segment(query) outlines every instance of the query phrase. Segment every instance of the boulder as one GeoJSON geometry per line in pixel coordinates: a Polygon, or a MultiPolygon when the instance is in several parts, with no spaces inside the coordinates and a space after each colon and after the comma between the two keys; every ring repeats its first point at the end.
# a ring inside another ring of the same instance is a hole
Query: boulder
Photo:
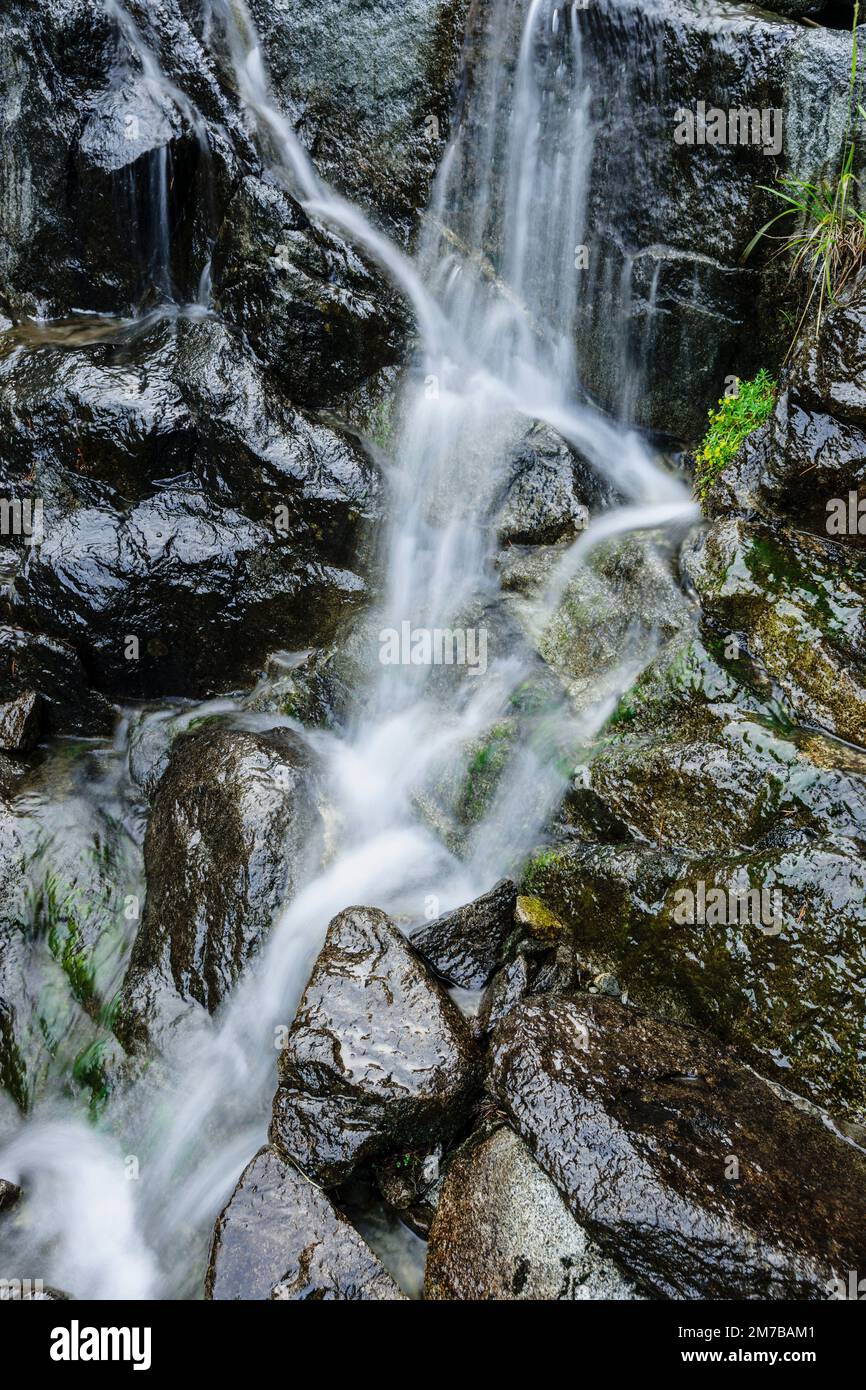
{"type": "Polygon", "coordinates": [[[536,1162],[525,1144],[507,1125],[473,1135],[451,1159],[430,1233],[425,1275],[425,1298],[436,1300],[538,1300],[634,1299],[636,1292],[570,1212],[553,1182],[536,1162]]]}
{"type": "Polygon", "coordinates": [[[129,1047],[139,1047],[193,1001],[211,1013],[218,1007],[265,939],[278,908],[290,898],[303,871],[306,853],[315,853],[315,832],[320,826],[313,761],[301,738],[286,728],[259,731],[236,728],[216,720],[177,738],[167,768],[155,791],[143,850],[148,889],[143,915],[123,989],[117,1033],[129,1047]]]}
{"type": "Polygon", "coordinates": [[[535,1158],[561,1192],[572,1214],[639,1287],[662,1298],[827,1299],[837,1279],[864,1265],[866,1154],[814,1116],[787,1102],[723,1050],[696,1031],[667,1025],[602,996],[531,1000],[504,1020],[492,1042],[491,1090],[535,1158]]]}
{"type": "Polygon", "coordinates": [[[478,1012],[478,1025],[483,1033],[488,1033],[531,991],[532,971],[527,957],[521,954],[497,972],[484,992],[478,1012]]]}
{"type": "Polygon", "coordinates": [[[413,946],[445,981],[466,989],[480,989],[489,982],[502,959],[505,946],[514,929],[514,915],[516,900],[516,887],[510,880],[503,880],[487,893],[471,903],[436,919],[413,933],[411,940],[413,946]]]}
{"type": "Polygon", "coordinates": [[[863,841],[829,836],[738,853],[709,852],[699,858],[677,855],[645,845],[571,846],[547,852],[530,867],[531,886],[573,928],[576,951],[593,962],[596,971],[611,971],[631,998],[665,1017],[699,1023],[738,1047],[762,1072],[827,1107],[841,1118],[862,1122],[866,1109],[862,1024],[864,961],[864,892],[863,841]]]}
{"type": "Polygon", "coordinates": [[[813,729],[799,727],[792,708],[738,640],[735,644],[707,626],[699,633],[687,632],[674,637],[622,698],[604,731],[579,759],[565,809],[568,822],[588,838],[651,840],[671,850],[693,852],[736,850],[759,846],[778,832],[808,838],[830,833],[858,836],[866,832],[866,759],[859,751],[813,729]]]}
{"type": "Polygon", "coordinates": [[[292,1164],[284,1162],[271,1148],[263,1147],[245,1168],[232,1195],[217,1219],[213,1234],[205,1286],[206,1300],[399,1300],[405,1296],[348,1220],[337,1211],[325,1194],[305,1179],[292,1164]]]}
{"type": "Polygon", "coordinates": [[[362,526],[378,512],[380,485],[378,472],[352,437],[304,416],[285,401],[238,335],[213,319],[161,319],[140,325],[121,341],[45,345],[0,359],[0,418],[7,443],[0,472],[11,496],[41,499],[43,543],[17,546],[18,567],[7,604],[16,621],[76,644],[94,684],[125,695],[203,694],[234,678],[250,678],[270,646],[296,639],[299,646],[331,631],[344,605],[356,603],[364,588],[355,570],[362,526]],[[208,643],[192,631],[209,627],[208,643]]]}
{"type": "Polygon", "coordinates": [[[110,694],[151,698],[166,693],[202,695],[251,678],[266,650],[285,638],[300,646],[332,632],[340,616],[356,606],[366,590],[356,573],[299,554],[273,525],[252,520],[233,506],[215,504],[205,492],[176,487],[159,492],[122,514],[106,507],[81,507],[55,523],[37,555],[30,555],[9,599],[10,617],[55,637],[68,636],[81,651],[95,685],[110,694]]]}
{"type": "Polygon", "coordinates": [[[313,224],[300,205],[274,185],[251,176],[243,180],[229,205],[215,248],[214,265],[219,310],[232,323],[243,329],[259,358],[273,370],[293,400],[308,406],[332,402],[399,359],[406,325],[404,310],[380,277],[369,269],[356,251],[329,229],[313,224]]]}
{"type": "Polygon", "coordinates": [[[509,476],[496,518],[497,535],[501,544],[549,544],[574,537],[589,524],[589,507],[609,498],[608,493],[586,464],[548,427],[535,423],[522,437],[509,462],[509,476]]]}
{"type": "Polygon", "coordinates": [[[740,638],[749,655],[777,684],[799,721],[817,725],[849,742],[866,746],[866,633],[863,602],[866,591],[866,563],[859,551],[827,539],[733,518],[715,523],[701,544],[686,554],[687,571],[699,594],[706,619],[740,638]]]}
{"type": "Polygon", "coordinates": [[[390,919],[381,910],[359,907],[345,910],[332,921],[279,1061],[280,1083],[274,1101],[270,1140],[314,1181],[329,1188],[342,1182],[363,1164],[394,1152],[414,1150],[450,1138],[466,1118],[480,1079],[480,1057],[467,1024],[444,990],[431,978],[390,919]]]}

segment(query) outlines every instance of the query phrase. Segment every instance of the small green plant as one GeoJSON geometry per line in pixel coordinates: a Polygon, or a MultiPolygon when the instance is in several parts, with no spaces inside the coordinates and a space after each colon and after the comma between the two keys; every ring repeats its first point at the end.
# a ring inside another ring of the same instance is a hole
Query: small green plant
{"type": "MultiPolygon", "coordinates": [[[[784,208],[761,227],[745,249],[742,259],[746,260],[765,237],[780,243],[775,255],[790,258],[790,281],[804,275],[809,288],[805,304],[792,339],[792,345],[817,296],[815,335],[819,332],[825,307],[837,301],[848,284],[866,263],[866,212],[856,203],[858,180],[854,174],[855,142],[851,132],[855,110],[854,97],[858,66],[857,27],[861,0],[856,0],[853,19],[853,40],[848,99],[848,129],[839,173],[835,178],[817,183],[789,176],[780,177],[775,187],[760,185],[762,189],[785,204],[784,208]],[[770,230],[785,219],[796,218],[796,226],[782,235],[770,236],[770,230]]],[[[862,118],[866,114],[863,106],[856,102],[856,110],[862,118]]]]}
{"type": "Polygon", "coordinates": [[[745,439],[768,418],[774,407],[778,383],[762,368],[751,381],[740,381],[737,394],[720,398],[717,409],[709,412],[709,429],[696,455],[695,487],[700,499],[704,502],[720,474],[734,457],[745,439]]]}

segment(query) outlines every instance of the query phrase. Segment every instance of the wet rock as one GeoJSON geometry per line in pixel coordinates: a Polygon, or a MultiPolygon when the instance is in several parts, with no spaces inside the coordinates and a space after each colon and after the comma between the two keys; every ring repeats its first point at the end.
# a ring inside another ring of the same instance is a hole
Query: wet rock
{"type": "Polygon", "coordinates": [[[22,622],[76,643],[94,682],[128,695],[203,693],[234,678],[249,679],[268,649],[296,637],[298,647],[330,629],[345,602],[355,602],[363,587],[355,570],[361,528],[378,513],[379,473],[352,438],[305,417],[288,405],[238,337],[213,319],[176,319],[163,314],[107,342],[44,345],[0,359],[0,380],[5,382],[0,417],[8,442],[1,470],[10,495],[42,500],[44,541],[40,546],[21,546],[9,606],[22,622]],[[208,625],[213,644],[197,639],[191,627],[208,625]],[[138,659],[127,652],[130,638],[138,638],[138,659]],[[182,609],[187,609],[190,627],[183,632],[182,609]]]}
{"type": "Polygon", "coordinates": [[[570,1300],[635,1298],[635,1291],[573,1217],[553,1183],[533,1159],[529,1149],[511,1129],[502,1126],[489,1134],[476,1134],[461,1147],[451,1160],[430,1235],[425,1277],[425,1297],[436,1300],[570,1300]]]}
{"type": "Polygon", "coordinates": [[[0,706],[0,749],[7,752],[26,753],[30,751],[38,740],[41,719],[40,698],[38,694],[29,690],[15,699],[0,706]]]}
{"type": "Polygon", "coordinates": [[[459,71],[459,60],[467,0],[334,0],[323,0],[317,7],[273,6],[265,0],[254,0],[251,6],[264,41],[277,92],[324,175],[355,202],[369,210],[400,239],[407,240],[427,199],[427,192],[446,145],[459,71]]]}
{"type": "Polygon", "coordinates": [[[353,388],[399,358],[405,327],[404,315],[397,300],[348,245],[330,231],[313,225],[301,207],[275,186],[250,177],[242,183],[230,205],[215,250],[214,264],[220,310],[231,322],[243,328],[258,355],[280,378],[295,401],[307,405],[322,404],[353,388]]]}
{"type": "MultiPolygon", "coordinates": [[[[355,384],[376,369],[379,315],[370,308],[391,293],[339,235],[314,225],[266,172],[247,130],[222,42],[205,44],[198,15],[188,18],[183,0],[167,0],[157,8],[132,0],[123,7],[128,25],[106,10],[95,17],[85,0],[55,0],[36,14],[24,0],[16,0],[3,16],[4,88],[9,94],[3,144],[15,145],[16,157],[5,164],[0,189],[2,255],[0,259],[0,302],[14,321],[29,315],[60,317],[82,309],[119,313],[161,300],[185,304],[207,296],[208,281],[225,316],[248,324],[266,359],[272,336],[290,350],[294,364],[276,354],[301,396],[302,361],[316,369],[305,378],[319,400],[328,397],[343,378],[355,384]],[[276,198],[287,211],[265,234],[258,253],[243,253],[260,239],[263,227],[255,225],[251,243],[245,196],[261,206],[276,198]],[[165,83],[152,75],[161,67],[165,83]]],[[[398,317],[386,315],[385,336],[396,334],[398,317]]]]}
{"type": "Polygon", "coordinates": [[[0,1178],[0,1213],[10,1209],[21,1199],[22,1193],[21,1188],[15,1184],[0,1178]]]}
{"type": "Polygon", "coordinates": [[[716,523],[698,549],[687,558],[688,571],[699,593],[706,616],[727,631],[739,635],[749,654],[778,684],[793,711],[805,723],[816,724],[856,744],[866,744],[866,639],[863,620],[863,598],[866,591],[866,563],[856,550],[800,532],[785,532],[736,519],[716,523]]]}
{"type": "Polygon", "coordinates": [[[55,734],[78,733],[93,736],[110,732],[116,717],[113,708],[103,696],[89,688],[87,677],[77,653],[65,641],[0,623],[0,693],[12,703],[32,691],[38,692],[40,699],[40,715],[47,732],[55,734]]]}
{"type": "Polygon", "coordinates": [[[577,996],[571,999],[532,1000],[507,1018],[493,1039],[491,1082],[495,1095],[540,1165],[554,1181],[573,1214],[638,1285],[659,1296],[677,1298],[827,1299],[833,1280],[863,1265],[865,1155],[812,1116],[786,1103],[752,1073],[696,1031],[669,1026],[604,998],[577,996]]]}
{"type": "Polygon", "coordinates": [[[501,961],[506,942],[513,931],[516,890],[514,883],[504,879],[492,890],[473,902],[435,920],[414,933],[411,939],[413,947],[430,963],[439,975],[453,985],[468,989],[478,989],[487,984],[501,961]]]}
{"type": "Polygon", "coordinates": [[[13,617],[55,636],[68,636],[82,651],[95,684],[110,693],[151,697],[164,693],[202,694],[251,677],[261,652],[286,636],[300,645],[331,632],[340,615],[356,605],[365,592],[363,583],[355,573],[301,556],[272,526],[252,520],[233,507],[216,505],[202,492],[177,487],[160,492],[121,515],[105,507],[81,507],[53,525],[37,556],[30,556],[9,600],[13,617]]]}
{"type": "Polygon", "coordinates": [[[392,1155],[374,1165],[376,1182],[383,1200],[405,1225],[424,1240],[427,1240],[441,1190],[440,1149],[430,1152],[405,1153],[392,1155]]]}
{"type": "Polygon", "coordinates": [[[362,1164],[387,1154],[412,1150],[450,1137],[465,1118],[479,1080],[479,1056],[466,1023],[448,996],[425,970],[390,919],[377,909],[349,908],[333,919],[280,1058],[280,1083],[274,1102],[271,1138],[279,1150],[292,1157],[317,1184],[336,1186],[362,1164]]]}
{"type": "Polygon", "coordinates": [[[808,838],[830,833],[857,835],[866,833],[866,760],[860,751],[825,735],[798,727],[793,710],[737,640],[734,644],[708,629],[702,634],[687,633],[673,639],[621,700],[602,736],[579,762],[565,807],[569,822],[589,838],[651,840],[666,848],[696,852],[754,847],[780,831],[808,838]]]}
{"type": "Polygon", "coordinates": [[[485,991],[478,1011],[478,1024],[482,1033],[489,1033],[530,991],[532,974],[529,962],[524,955],[517,955],[515,959],[496,973],[485,991]]]}
{"type": "Polygon", "coordinates": [[[510,463],[510,476],[496,522],[498,537],[502,544],[548,544],[565,539],[572,539],[588,525],[590,505],[606,496],[604,489],[588,467],[579,460],[562,439],[546,426],[535,424],[525,435],[510,463]]]}
{"type": "Polygon", "coordinates": [[[768,421],[750,436],[709,493],[706,506],[711,515],[723,516],[735,510],[773,520],[783,517],[819,535],[830,535],[844,544],[864,545],[865,519],[861,533],[857,504],[866,487],[866,394],[861,387],[866,356],[866,296],[860,288],[848,302],[829,309],[817,338],[810,329],[784,377],[776,409],[768,421]],[[844,527],[837,525],[838,502],[843,502],[844,527]],[[853,516],[849,519],[849,494],[855,493],[853,516]]]}
{"type": "Polygon", "coordinates": [[[838,1117],[858,1121],[866,1113],[865,1058],[861,1027],[864,969],[864,878],[862,841],[830,836],[816,840],[774,844],[746,852],[712,852],[690,858],[642,846],[571,846],[549,852],[529,869],[533,888],[572,928],[577,951],[600,971],[612,973],[629,998],[666,1018],[700,1024],[739,1049],[763,1073],[823,1105],[838,1117]]]}
{"type": "Polygon", "coordinates": [[[779,206],[762,188],[778,173],[813,179],[838,168],[848,126],[849,34],[812,29],[749,6],[695,6],[688,0],[603,0],[579,11],[584,81],[591,92],[594,133],[586,226],[591,229],[589,262],[575,336],[580,377],[596,399],[610,410],[625,404],[643,424],[680,438],[701,438],[708,409],[722,393],[728,373],[747,375],[784,355],[789,331],[782,322],[792,294],[783,267],[763,253],[740,263],[745,246],[779,206]],[[758,144],[685,145],[674,142],[675,113],[682,108],[694,113],[699,99],[723,109],[781,109],[785,141],[779,155],[766,155],[758,144]],[[629,391],[631,373],[642,385],[629,391]]]}
{"type": "Polygon", "coordinates": [[[524,931],[533,942],[547,946],[556,945],[566,934],[566,927],[539,899],[530,895],[519,895],[516,900],[515,917],[515,924],[524,931]]]}
{"type": "Polygon", "coordinates": [[[140,63],[106,7],[96,10],[85,0],[54,0],[36,10],[24,0],[13,0],[2,16],[3,87],[6,92],[4,144],[16,152],[3,168],[0,293],[13,314],[61,315],[79,309],[115,312],[134,305],[148,289],[176,290],[181,298],[191,299],[201,268],[201,246],[218,203],[194,125],[211,123],[212,153],[232,153],[226,131],[238,126],[215,84],[210,64],[175,0],[147,14],[135,3],[126,7],[179,89],[190,91],[202,114],[197,118],[192,101],[174,99],[144,79],[140,63]],[[164,259],[159,243],[160,203],[164,205],[170,255],[164,259]]]}
{"type": "Polygon", "coordinates": [[[144,848],[148,893],[123,992],[117,1033],[129,1047],[143,1046],[155,1025],[162,1034],[172,1019],[193,1001],[213,1013],[261,946],[279,907],[290,898],[309,854],[315,854],[318,817],[314,769],[308,750],[296,734],[284,728],[261,731],[238,729],[217,721],[178,737],[167,768],[155,792],[144,848]]]}
{"type": "Polygon", "coordinates": [[[519,624],[572,696],[583,706],[589,691],[597,701],[621,689],[627,673],[646,664],[656,649],[660,637],[667,639],[692,625],[695,607],[682,592],[667,538],[646,533],[596,548],[568,582],[562,575],[563,550],[554,546],[543,551],[541,567],[518,583],[509,601],[519,624]],[[554,614],[539,640],[537,612],[532,600],[554,601],[554,614]]]}
{"type": "Polygon", "coordinates": [[[341,1215],[322,1192],[306,1180],[291,1163],[285,1163],[272,1149],[264,1146],[248,1164],[214,1228],[205,1287],[206,1300],[370,1300],[403,1299],[402,1292],[346,1218],[341,1215]]]}

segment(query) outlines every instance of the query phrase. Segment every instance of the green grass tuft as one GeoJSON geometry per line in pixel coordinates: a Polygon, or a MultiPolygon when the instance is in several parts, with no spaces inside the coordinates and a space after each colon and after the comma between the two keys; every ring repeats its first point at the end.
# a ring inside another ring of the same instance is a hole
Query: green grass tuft
{"type": "Polygon", "coordinates": [[[718,409],[709,411],[710,427],[696,455],[695,487],[700,499],[704,502],[718,477],[736,455],[744,440],[768,418],[774,407],[778,383],[762,368],[751,381],[740,381],[738,395],[719,398],[718,409]]]}

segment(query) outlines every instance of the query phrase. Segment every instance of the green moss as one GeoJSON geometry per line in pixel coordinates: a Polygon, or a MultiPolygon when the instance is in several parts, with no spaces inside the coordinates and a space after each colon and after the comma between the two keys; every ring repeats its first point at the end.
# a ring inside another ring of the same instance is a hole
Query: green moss
{"type": "Polygon", "coordinates": [[[699,497],[704,501],[720,475],[736,455],[745,439],[769,417],[774,407],[778,385],[762,368],[751,381],[740,381],[737,395],[720,397],[717,410],[709,412],[710,427],[696,455],[695,485],[699,497]]]}
{"type": "Polygon", "coordinates": [[[98,1118],[106,1103],[110,1093],[110,1089],[105,1064],[105,1056],[108,1039],[103,1037],[91,1042],[75,1059],[72,1065],[73,1080],[80,1086],[90,1092],[89,1110],[92,1118],[98,1118]]]}
{"type": "Polygon", "coordinates": [[[459,802],[458,813],[462,823],[475,824],[483,817],[490,805],[499,776],[509,757],[514,736],[514,729],[510,725],[502,724],[494,727],[483,744],[472,755],[466,774],[459,802]]]}
{"type": "Polygon", "coordinates": [[[548,870],[558,864],[562,857],[562,851],[550,848],[541,852],[530,861],[525,870],[523,878],[523,883],[526,888],[534,891],[537,887],[542,885],[548,870]]]}

